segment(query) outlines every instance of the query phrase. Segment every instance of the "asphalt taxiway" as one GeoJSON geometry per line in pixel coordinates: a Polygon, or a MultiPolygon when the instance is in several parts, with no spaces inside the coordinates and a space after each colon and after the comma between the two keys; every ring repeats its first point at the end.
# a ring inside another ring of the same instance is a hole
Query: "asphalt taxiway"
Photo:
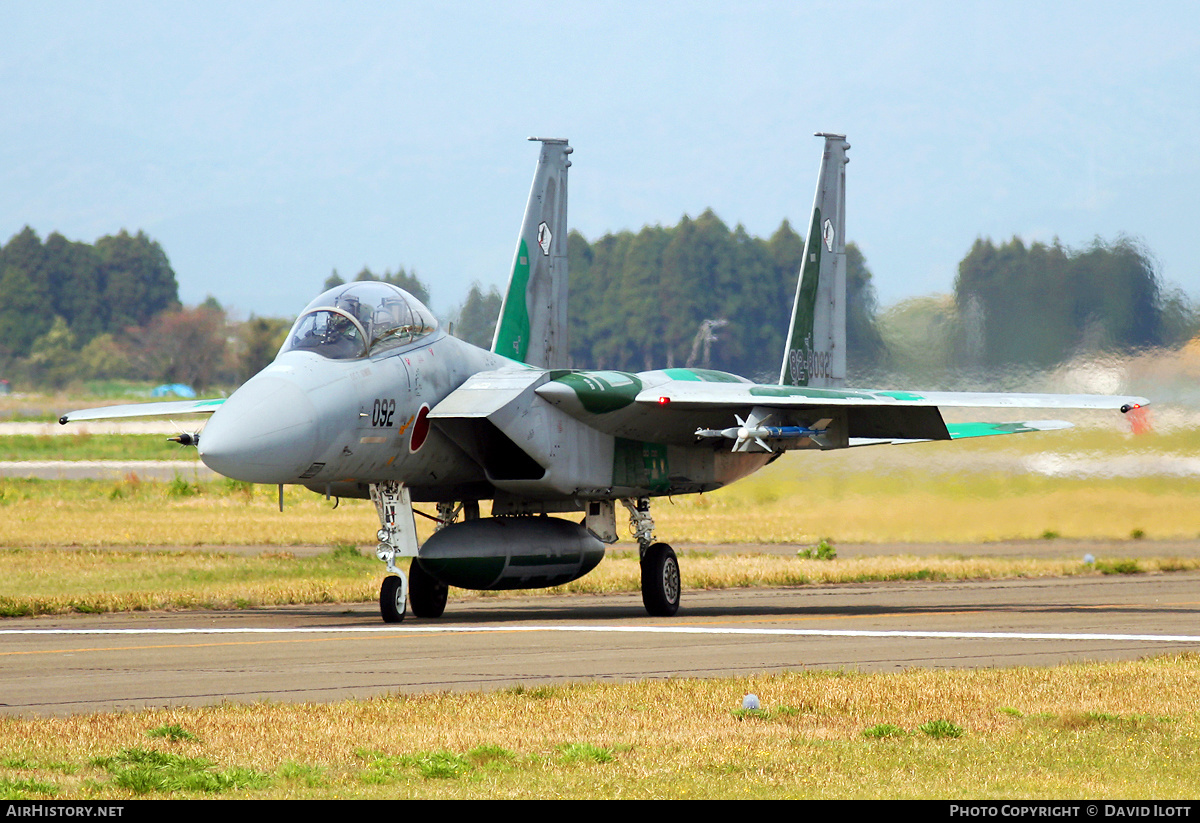
{"type": "Polygon", "coordinates": [[[679,615],[669,619],[647,618],[637,595],[568,595],[451,601],[443,618],[383,625],[373,604],[285,607],[248,611],[117,614],[4,620],[0,625],[0,713],[31,716],[247,701],[327,701],[400,692],[485,689],[578,681],[617,682],[648,678],[717,677],[813,668],[891,671],[912,667],[1041,666],[1071,661],[1132,659],[1170,652],[1200,652],[1200,573],[940,583],[900,582],[721,591],[686,591],[679,615]]]}

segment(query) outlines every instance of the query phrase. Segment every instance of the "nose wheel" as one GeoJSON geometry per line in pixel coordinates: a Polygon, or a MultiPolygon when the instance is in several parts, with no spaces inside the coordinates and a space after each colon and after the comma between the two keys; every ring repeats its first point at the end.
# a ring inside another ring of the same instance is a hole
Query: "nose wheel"
{"type": "Polygon", "coordinates": [[[402,571],[397,574],[384,577],[380,593],[380,608],[383,621],[389,623],[399,623],[404,620],[408,595],[408,580],[402,571]]]}

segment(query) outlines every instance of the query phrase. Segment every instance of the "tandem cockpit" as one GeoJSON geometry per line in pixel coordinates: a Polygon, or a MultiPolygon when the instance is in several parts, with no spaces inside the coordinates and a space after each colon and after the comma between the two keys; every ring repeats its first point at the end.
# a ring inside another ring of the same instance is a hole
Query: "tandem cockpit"
{"type": "Polygon", "coordinates": [[[338,286],[319,295],[300,314],[280,352],[307,351],[335,360],[357,359],[412,343],[433,333],[438,327],[437,321],[427,307],[409,293],[389,283],[373,281],[361,281],[338,286]]]}

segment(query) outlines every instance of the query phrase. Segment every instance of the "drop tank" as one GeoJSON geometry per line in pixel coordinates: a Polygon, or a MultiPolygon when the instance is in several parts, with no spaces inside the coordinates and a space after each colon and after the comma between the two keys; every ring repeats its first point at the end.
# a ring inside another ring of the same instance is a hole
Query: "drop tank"
{"type": "Polygon", "coordinates": [[[604,556],[604,545],[582,526],[567,520],[541,516],[484,518],[462,522],[437,531],[421,547],[417,560],[424,569],[448,585],[475,590],[544,588],[564,584],[581,577],[593,569],[604,556]]]}

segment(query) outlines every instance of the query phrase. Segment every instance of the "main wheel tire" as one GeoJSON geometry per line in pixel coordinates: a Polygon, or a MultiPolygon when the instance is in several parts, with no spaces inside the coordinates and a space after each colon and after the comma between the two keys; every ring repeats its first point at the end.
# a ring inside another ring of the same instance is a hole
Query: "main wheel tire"
{"type": "Polygon", "coordinates": [[[424,569],[419,560],[414,559],[409,569],[409,598],[414,616],[424,618],[438,618],[444,613],[448,596],[448,586],[424,569]]]}
{"type": "Polygon", "coordinates": [[[641,561],[641,583],[643,603],[650,616],[673,616],[679,608],[681,592],[680,572],[676,554],[670,546],[664,543],[655,543],[648,548],[641,561]]]}
{"type": "Polygon", "coordinates": [[[384,578],[381,586],[380,597],[380,608],[383,621],[387,623],[398,623],[404,620],[406,607],[403,582],[399,576],[391,575],[384,578]]]}

